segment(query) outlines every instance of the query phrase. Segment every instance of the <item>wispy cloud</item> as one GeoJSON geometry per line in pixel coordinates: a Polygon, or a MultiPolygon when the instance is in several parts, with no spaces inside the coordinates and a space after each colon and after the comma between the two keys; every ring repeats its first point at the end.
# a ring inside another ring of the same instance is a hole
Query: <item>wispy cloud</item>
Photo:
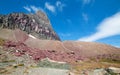
{"type": "Polygon", "coordinates": [[[42,8],[34,6],[35,5],[32,5],[28,6],[24,6],[23,8],[27,10],[29,12],[33,12],[31,11],[36,12],[39,10],[40,10],[44,12],[44,10],[42,8]]]}
{"type": "Polygon", "coordinates": [[[114,15],[105,19],[99,24],[97,28],[97,32],[87,37],[80,38],[79,41],[94,41],[109,37],[117,35],[120,35],[120,12],[119,12],[114,15]]]}
{"type": "Polygon", "coordinates": [[[22,7],[27,10],[29,12],[31,12],[31,8],[27,6],[22,7]]]}
{"type": "Polygon", "coordinates": [[[116,45],[115,47],[120,48],[120,46],[116,45]]]}
{"type": "Polygon", "coordinates": [[[39,10],[41,9],[39,7],[31,6],[30,6],[33,11],[36,12],[39,10]]]}
{"type": "Polygon", "coordinates": [[[46,8],[50,11],[54,13],[56,10],[54,5],[52,5],[48,2],[45,3],[45,8],[46,8]]]}
{"type": "Polygon", "coordinates": [[[58,10],[62,11],[63,9],[66,5],[60,1],[58,1],[57,0],[56,5],[58,9],[58,10]]]}
{"type": "Polygon", "coordinates": [[[86,22],[88,22],[88,15],[86,13],[82,13],[83,20],[86,22]]]}
{"type": "Polygon", "coordinates": [[[93,5],[95,1],[96,0],[79,0],[82,1],[82,5],[83,7],[87,5],[93,5]]]}
{"type": "Polygon", "coordinates": [[[58,11],[63,11],[63,9],[66,5],[60,1],[56,1],[55,4],[51,5],[53,4],[50,4],[50,2],[45,2],[45,8],[46,8],[53,13],[56,13],[58,11]]]}

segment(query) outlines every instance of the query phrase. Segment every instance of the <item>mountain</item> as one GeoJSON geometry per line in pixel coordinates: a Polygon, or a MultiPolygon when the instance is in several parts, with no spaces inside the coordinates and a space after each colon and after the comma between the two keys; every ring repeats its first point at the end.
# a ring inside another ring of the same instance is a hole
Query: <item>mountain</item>
{"type": "Polygon", "coordinates": [[[26,32],[27,33],[34,36],[35,38],[44,39],[56,40],[60,40],[59,36],[57,35],[51,26],[51,24],[46,14],[41,11],[38,11],[34,14],[30,13],[32,14],[18,13],[11,13],[7,15],[0,15],[0,28],[4,28],[13,29],[13,30],[18,28],[19,29],[26,32]]]}
{"type": "Polygon", "coordinates": [[[60,39],[53,29],[50,24],[50,22],[46,15],[43,12],[39,11],[34,14],[14,13],[13,13],[6,15],[0,15],[0,75],[119,75],[120,73],[120,48],[112,47],[114,46],[94,42],[90,42],[72,41],[60,41],[60,39]]]}

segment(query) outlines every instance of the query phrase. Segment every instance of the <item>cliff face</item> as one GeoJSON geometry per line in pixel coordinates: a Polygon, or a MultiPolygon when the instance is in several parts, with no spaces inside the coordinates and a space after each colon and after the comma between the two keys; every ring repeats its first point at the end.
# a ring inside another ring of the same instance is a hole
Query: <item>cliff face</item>
{"type": "Polygon", "coordinates": [[[17,28],[21,30],[26,32],[27,33],[32,35],[37,38],[41,39],[56,40],[60,40],[59,36],[57,35],[51,26],[50,22],[47,16],[43,12],[39,11],[34,14],[30,14],[18,13],[11,13],[7,15],[0,15],[0,28],[4,28],[13,29],[13,30],[17,28]]]}

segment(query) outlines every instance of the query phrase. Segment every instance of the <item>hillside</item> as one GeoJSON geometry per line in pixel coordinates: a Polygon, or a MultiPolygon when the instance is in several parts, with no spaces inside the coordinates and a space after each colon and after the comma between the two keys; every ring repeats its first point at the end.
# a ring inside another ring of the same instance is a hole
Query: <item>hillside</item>
{"type": "Polygon", "coordinates": [[[113,47],[113,46],[100,43],[92,42],[72,41],[60,41],[59,37],[52,28],[49,20],[45,14],[39,11],[34,14],[14,13],[12,13],[8,15],[1,15],[0,18],[0,75],[119,75],[120,73],[120,48],[113,47]]]}
{"type": "MultiPolygon", "coordinates": [[[[56,71],[60,73],[60,75],[68,75],[69,73],[75,75],[79,74],[83,74],[84,70],[91,73],[91,70],[95,70],[96,72],[96,68],[107,68],[112,66],[115,67],[120,67],[120,49],[112,46],[98,43],[92,42],[87,42],[69,41],[64,41],[64,42],[52,40],[42,40],[29,36],[26,32],[22,31],[19,29],[12,30],[10,29],[1,29],[0,32],[0,52],[1,56],[0,61],[1,66],[0,67],[0,74],[4,75],[5,74],[19,75],[18,72],[21,75],[29,73],[31,75],[37,74],[38,73],[42,73],[43,75],[47,73],[47,75],[52,75],[52,73],[56,75],[56,71]],[[32,73],[28,71],[33,71],[36,73],[32,73]],[[5,63],[7,63],[7,65],[2,65],[5,63]],[[44,70],[44,72],[40,71],[38,70],[44,70]],[[57,65],[52,65],[55,64],[57,65]],[[63,65],[65,66],[60,66],[63,65]],[[29,70],[28,68],[29,66],[29,70]]],[[[107,70],[102,70],[105,71],[107,70]]]]}

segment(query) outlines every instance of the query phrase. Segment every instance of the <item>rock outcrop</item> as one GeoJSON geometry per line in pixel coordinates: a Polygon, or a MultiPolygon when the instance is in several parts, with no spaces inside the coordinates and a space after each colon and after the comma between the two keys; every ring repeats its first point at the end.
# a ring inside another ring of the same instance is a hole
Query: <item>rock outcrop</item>
{"type": "Polygon", "coordinates": [[[110,67],[105,69],[103,68],[91,70],[81,71],[83,72],[79,75],[120,75],[120,68],[112,67],[110,67]]]}
{"type": "Polygon", "coordinates": [[[51,26],[50,22],[48,18],[45,13],[44,13],[40,11],[39,11],[34,14],[30,13],[32,14],[18,13],[11,13],[7,15],[0,15],[0,28],[4,28],[13,29],[13,30],[18,28],[19,29],[26,32],[27,33],[35,37],[36,38],[42,39],[55,40],[60,40],[60,39],[51,26]]]}

